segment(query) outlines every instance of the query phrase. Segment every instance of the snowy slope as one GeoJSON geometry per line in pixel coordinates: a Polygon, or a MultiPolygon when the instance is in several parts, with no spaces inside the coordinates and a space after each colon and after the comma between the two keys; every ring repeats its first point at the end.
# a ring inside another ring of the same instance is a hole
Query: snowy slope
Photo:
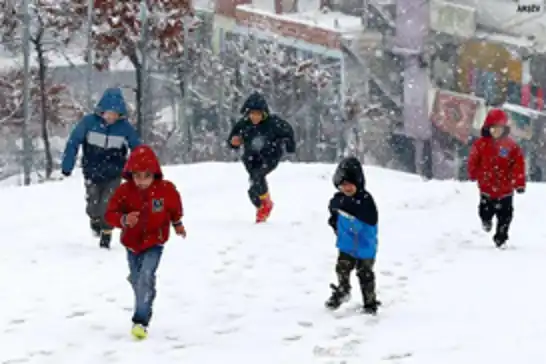
{"type": "Polygon", "coordinates": [[[330,293],[327,285],[334,280],[333,266],[336,258],[333,235],[326,224],[328,200],[333,192],[330,180],[335,166],[282,164],[269,180],[277,207],[268,225],[253,225],[253,211],[246,199],[246,177],[240,164],[208,164],[168,168],[166,175],[179,185],[185,204],[188,239],[171,238],[159,271],[159,292],[149,341],[134,343],[129,335],[132,298],[128,282],[124,251],[118,244],[109,252],[99,250],[89,233],[83,210],[83,186],[80,178],[29,187],[8,187],[0,189],[3,240],[0,263],[0,363],[57,364],[135,363],[188,364],[229,363],[296,364],[314,363],[425,364],[496,363],[537,363],[543,361],[546,335],[546,297],[542,289],[546,268],[546,248],[542,206],[546,188],[532,184],[527,195],[518,196],[510,250],[496,251],[489,237],[481,232],[475,215],[477,200],[474,185],[451,182],[423,182],[417,177],[370,167],[366,168],[369,189],[374,192],[380,211],[380,252],[377,265],[379,295],[385,306],[377,319],[347,314],[361,302],[356,289],[353,300],[336,315],[325,311],[322,304],[330,293]]]}

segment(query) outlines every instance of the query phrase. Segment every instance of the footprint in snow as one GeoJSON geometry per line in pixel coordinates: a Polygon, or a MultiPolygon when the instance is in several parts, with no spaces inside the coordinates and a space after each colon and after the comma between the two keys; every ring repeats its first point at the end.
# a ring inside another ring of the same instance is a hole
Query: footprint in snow
{"type": "Polygon", "coordinates": [[[9,324],[10,325],[14,326],[24,324],[26,321],[26,319],[22,318],[20,319],[15,319],[10,321],[9,324]]]}
{"type": "Polygon", "coordinates": [[[66,316],[67,319],[75,318],[80,317],[82,317],[88,314],[90,312],[88,311],[75,311],[66,316]]]}

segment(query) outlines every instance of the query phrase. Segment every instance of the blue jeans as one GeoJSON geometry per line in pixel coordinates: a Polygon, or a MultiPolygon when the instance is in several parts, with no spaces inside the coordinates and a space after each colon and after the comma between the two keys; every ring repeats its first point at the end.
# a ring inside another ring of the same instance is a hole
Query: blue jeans
{"type": "Polygon", "coordinates": [[[133,289],[135,297],[135,311],[132,319],[133,323],[147,326],[151,320],[153,303],[156,296],[156,273],[163,251],[163,246],[155,246],[143,252],[136,254],[128,250],[127,255],[130,273],[128,279],[133,289]]]}

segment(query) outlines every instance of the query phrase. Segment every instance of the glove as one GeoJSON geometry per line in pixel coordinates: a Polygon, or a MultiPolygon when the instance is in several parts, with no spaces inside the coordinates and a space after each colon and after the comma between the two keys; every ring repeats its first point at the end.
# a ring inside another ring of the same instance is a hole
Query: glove
{"type": "Polygon", "coordinates": [[[516,191],[518,194],[522,194],[525,193],[525,188],[521,187],[520,187],[516,189],[516,191]]]}
{"type": "Polygon", "coordinates": [[[72,172],[64,171],[65,170],[61,171],[62,175],[66,177],[68,177],[72,174],[70,173],[72,172]]]}

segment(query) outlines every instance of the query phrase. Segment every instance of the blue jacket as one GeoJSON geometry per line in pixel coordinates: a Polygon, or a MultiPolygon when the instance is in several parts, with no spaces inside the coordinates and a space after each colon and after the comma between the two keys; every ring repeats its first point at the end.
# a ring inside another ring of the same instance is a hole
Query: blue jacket
{"type": "Polygon", "coordinates": [[[365,180],[363,170],[359,161],[356,158],[350,157],[344,159],[339,165],[334,176],[334,185],[338,187],[345,182],[349,182],[357,187],[356,193],[352,196],[348,196],[341,192],[336,193],[331,200],[329,205],[330,217],[328,221],[329,225],[333,228],[337,235],[336,244],[338,249],[342,252],[348,254],[357,259],[375,259],[377,251],[378,241],[378,214],[376,205],[372,196],[365,188],[365,180]]]}
{"type": "Polygon", "coordinates": [[[70,174],[74,168],[80,145],[83,151],[82,162],[82,168],[85,179],[93,183],[102,183],[120,177],[128,154],[128,149],[132,149],[141,144],[140,139],[136,131],[126,118],[128,112],[121,89],[117,88],[106,89],[97,105],[95,113],[87,115],[76,125],[69,138],[62,159],[62,170],[64,174],[70,174]],[[121,118],[109,126],[100,115],[106,111],[113,111],[120,114],[121,118]]]}
{"type": "Polygon", "coordinates": [[[378,232],[377,225],[369,225],[359,220],[353,216],[347,213],[342,210],[338,210],[337,225],[337,247],[340,251],[350,255],[358,259],[375,259],[377,251],[378,240],[377,235],[378,232]]]}

